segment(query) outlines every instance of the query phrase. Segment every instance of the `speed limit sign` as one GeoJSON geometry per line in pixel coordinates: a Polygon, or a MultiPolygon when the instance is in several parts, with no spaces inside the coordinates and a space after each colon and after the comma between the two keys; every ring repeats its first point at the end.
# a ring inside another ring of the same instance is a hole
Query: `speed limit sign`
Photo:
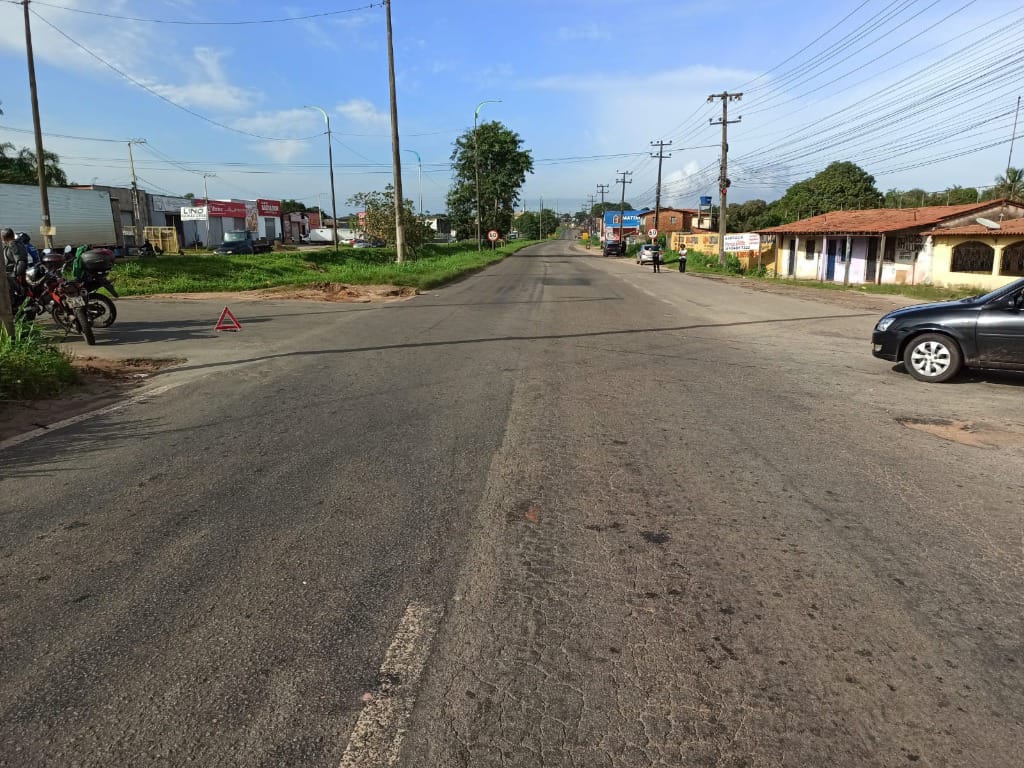
{"type": "Polygon", "coordinates": [[[498,231],[492,229],[488,231],[487,236],[489,240],[493,242],[499,240],[499,235],[498,231]]]}
{"type": "Polygon", "coordinates": [[[650,228],[647,233],[649,238],[656,238],[658,235],[658,230],[655,228],[650,228]]]}

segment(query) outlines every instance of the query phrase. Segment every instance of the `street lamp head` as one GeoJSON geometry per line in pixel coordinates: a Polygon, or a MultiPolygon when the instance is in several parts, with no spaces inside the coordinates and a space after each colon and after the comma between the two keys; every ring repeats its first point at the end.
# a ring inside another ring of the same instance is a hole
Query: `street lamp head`
{"type": "Polygon", "coordinates": [[[323,116],[329,128],[329,116],[326,110],[321,107],[313,105],[304,105],[303,109],[307,109],[319,111],[323,116]]]}
{"type": "Polygon", "coordinates": [[[502,99],[494,99],[490,100],[486,100],[482,101],[476,106],[475,113],[475,120],[479,113],[484,104],[491,103],[502,103],[502,99]]]}

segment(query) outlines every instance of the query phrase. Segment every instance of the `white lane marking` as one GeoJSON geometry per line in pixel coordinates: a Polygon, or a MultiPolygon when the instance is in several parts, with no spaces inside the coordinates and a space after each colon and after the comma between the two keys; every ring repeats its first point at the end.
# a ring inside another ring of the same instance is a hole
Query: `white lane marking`
{"type": "Polygon", "coordinates": [[[151,397],[162,394],[180,385],[185,382],[178,382],[157,387],[132,397],[95,410],[92,410],[16,436],[0,442],[0,452],[16,446],[38,437],[49,434],[95,417],[114,412],[144,401],[151,397]]]}
{"type": "Polygon", "coordinates": [[[339,768],[378,768],[397,764],[410,717],[416,700],[416,689],[442,616],[442,609],[415,602],[408,605],[393,641],[386,654],[379,673],[380,683],[363,709],[353,730],[339,768]]]}

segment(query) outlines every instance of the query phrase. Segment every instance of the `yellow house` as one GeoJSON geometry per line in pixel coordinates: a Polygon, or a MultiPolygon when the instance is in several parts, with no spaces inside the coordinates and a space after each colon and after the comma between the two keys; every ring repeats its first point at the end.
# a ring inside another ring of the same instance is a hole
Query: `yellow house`
{"type": "Polygon", "coordinates": [[[932,282],[937,285],[950,286],[974,286],[987,290],[995,289],[1024,276],[1024,218],[1017,217],[1000,221],[984,218],[958,226],[939,226],[925,233],[932,241],[932,282]]]}

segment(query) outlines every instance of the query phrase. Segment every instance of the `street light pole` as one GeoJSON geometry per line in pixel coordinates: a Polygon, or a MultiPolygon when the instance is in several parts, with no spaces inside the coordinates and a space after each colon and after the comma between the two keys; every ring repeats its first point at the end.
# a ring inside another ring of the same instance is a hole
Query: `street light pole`
{"type": "Polygon", "coordinates": [[[418,170],[418,186],[419,208],[419,213],[422,218],[423,214],[422,182],[422,166],[420,154],[416,150],[406,149],[402,151],[413,153],[417,158],[418,170]]]}
{"type": "Polygon", "coordinates": [[[335,254],[337,254],[338,250],[337,215],[336,206],[336,199],[333,164],[333,156],[329,115],[322,107],[308,105],[304,108],[320,111],[325,120],[328,143],[329,165],[330,182],[332,205],[332,229],[335,254]]]}
{"type": "Polygon", "coordinates": [[[477,105],[474,114],[474,128],[473,132],[474,144],[474,150],[476,201],[476,235],[478,251],[482,251],[481,235],[480,184],[478,143],[477,132],[477,122],[479,113],[484,104],[489,103],[501,103],[500,99],[494,100],[484,100],[477,105]]]}

